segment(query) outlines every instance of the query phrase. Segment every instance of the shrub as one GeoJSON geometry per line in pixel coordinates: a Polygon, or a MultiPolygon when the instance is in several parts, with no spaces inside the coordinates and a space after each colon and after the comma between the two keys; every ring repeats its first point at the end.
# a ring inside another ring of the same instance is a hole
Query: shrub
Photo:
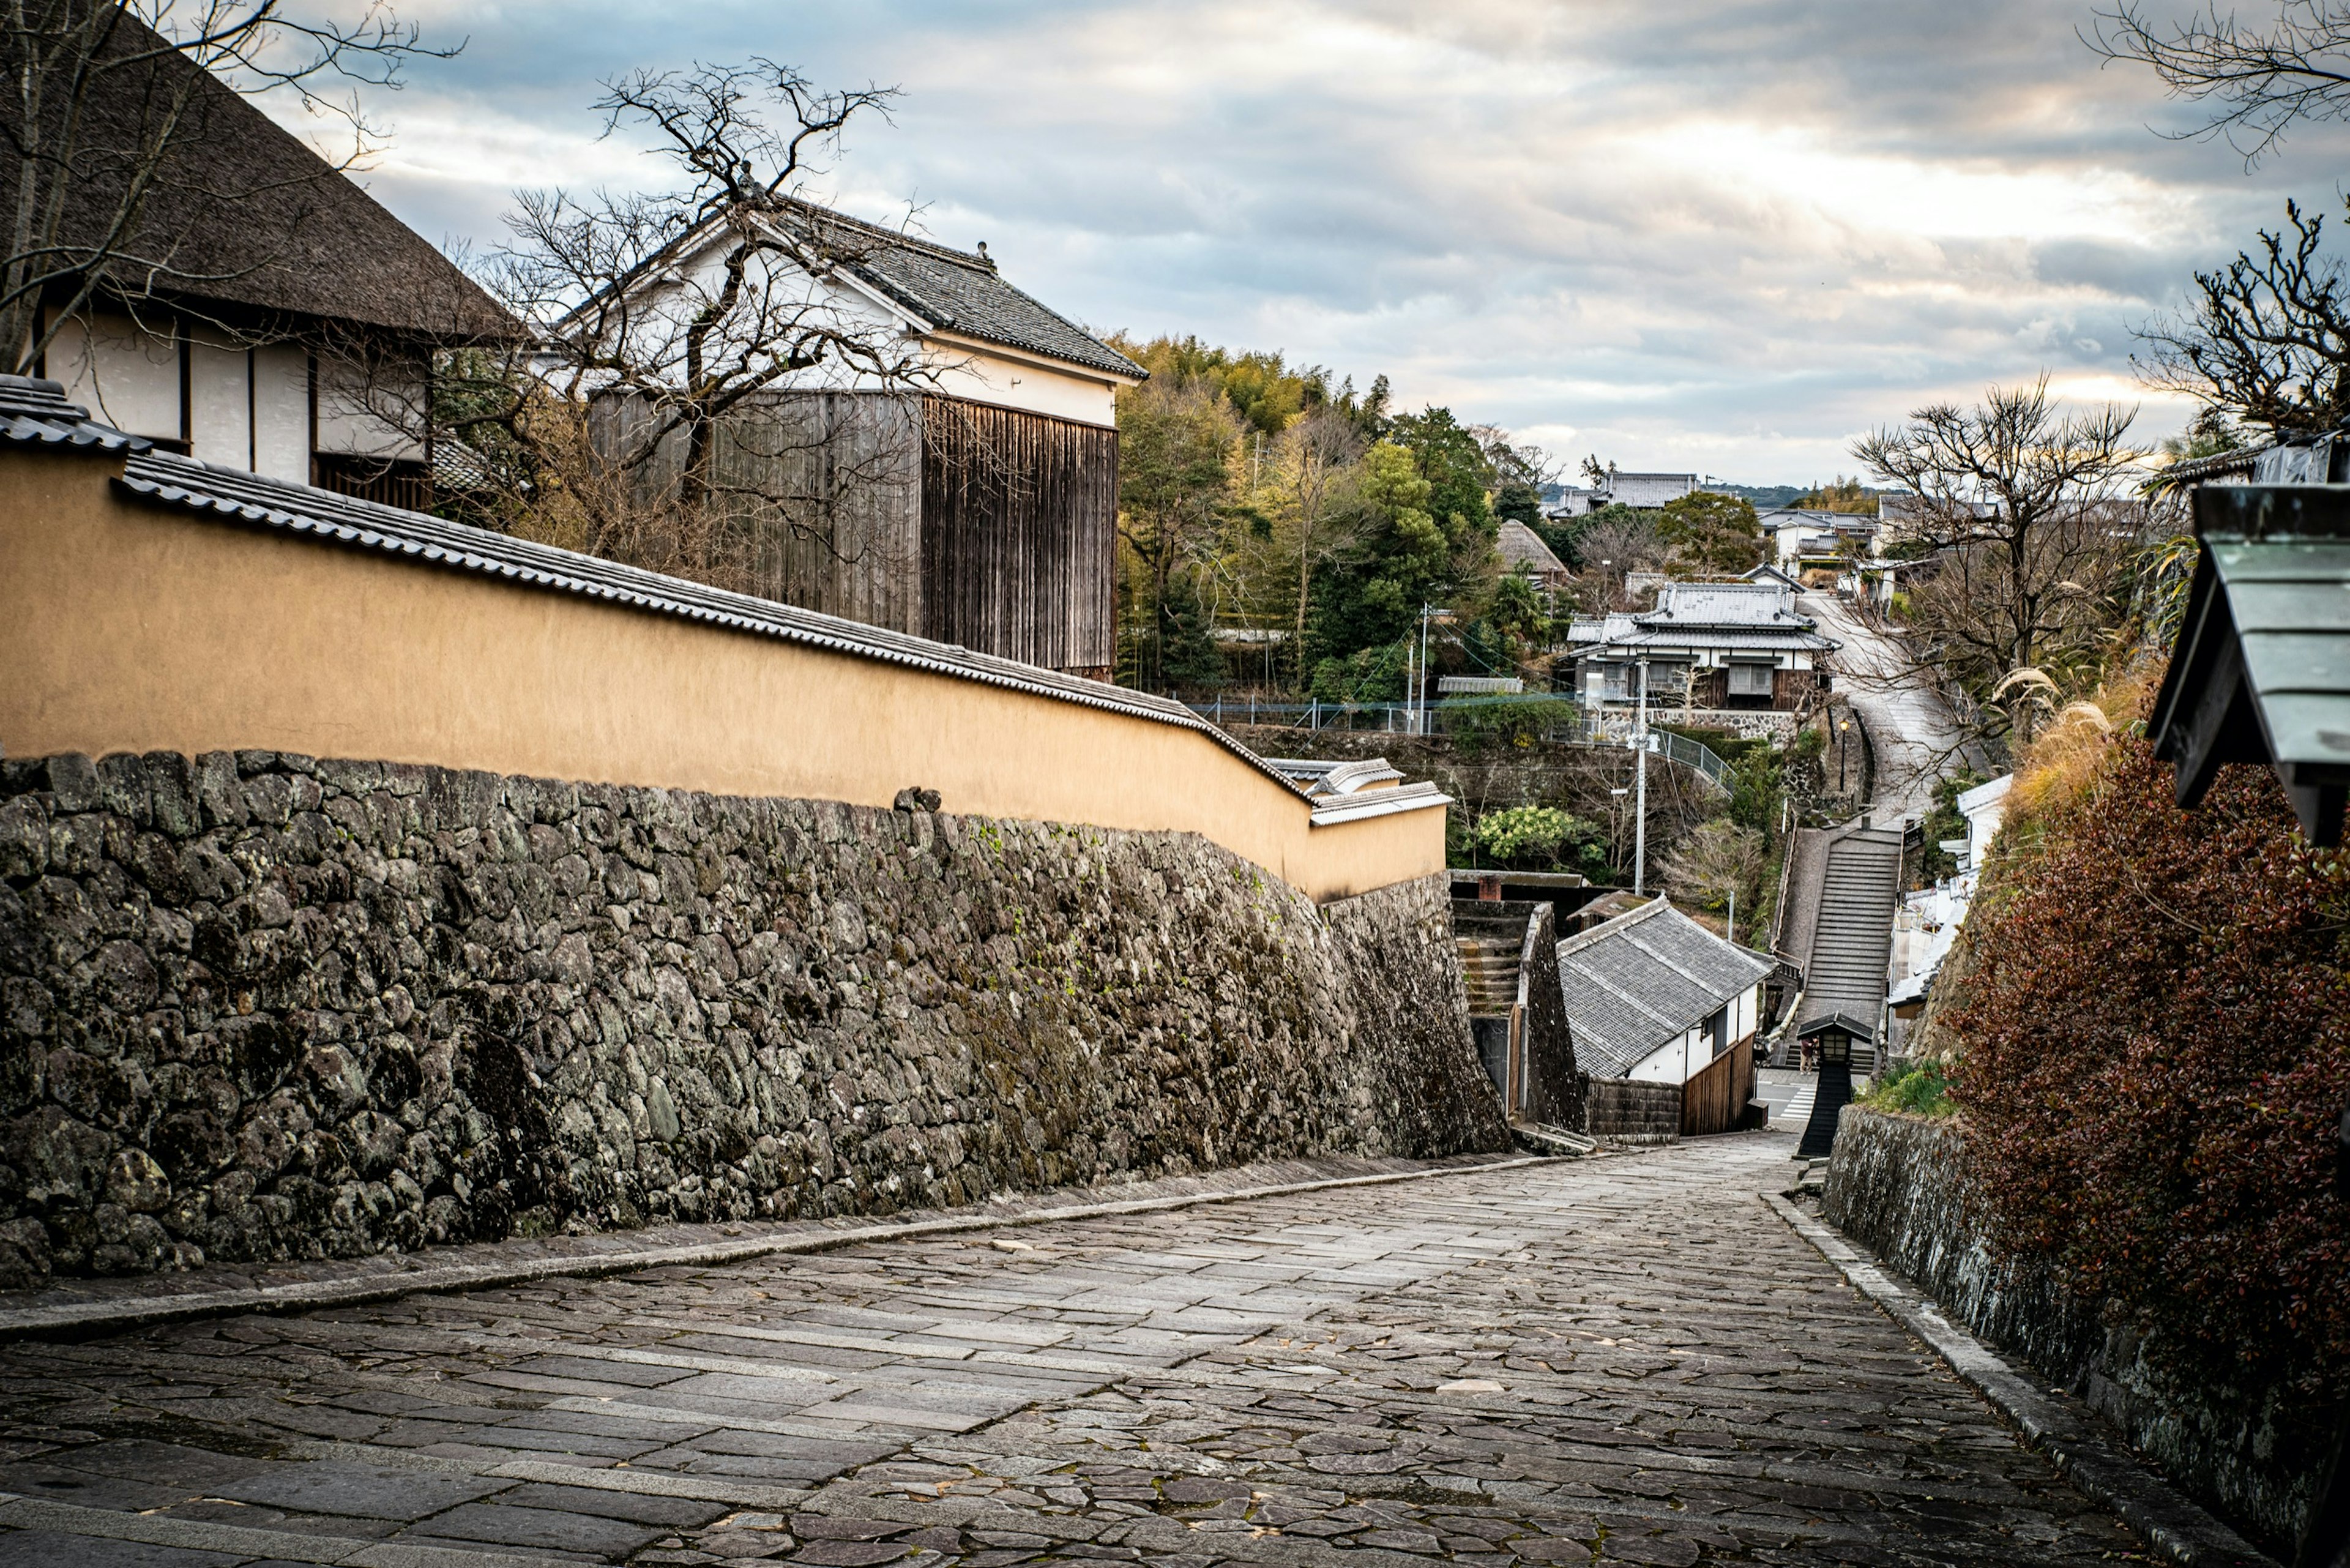
{"type": "Polygon", "coordinates": [[[1860,1102],[1877,1109],[1935,1116],[1950,1115],[1957,1109],[1949,1094],[1950,1081],[1941,1063],[1908,1061],[1896,1064],[1860,1098],[1860,1102]]]}
{"type": "Polygon", "coordinates": [[[2350,1368],[2350,1209],[2334,1190],[2334,1137],[2350,1088],[2350,1004],[2345,857],[2307,846],[2269,769],[2230,765],[2196,812],[2175,806],[2172,774],[2132,727],[2113,727],[2100,712],[2049,737],[2046,765],[2020,779],[1988,886],[1969,921],[1976,961],[1949,1020],[1961,1048],[1952,1091],[1970,1125],[1971,1157],[2005,1243],[2045,1259],[2075,1293],[2139,1307],[2157,1326],[2225,1363],[2298,1375],[2350,1368]]]}
{"type": "Polygon", "coordinates": [[[1522,805],[1489,813],[1477,822],[1476,842],[1486,853],[1502,861],[1533,868],[1549,868],[1576,856],[1577,846],[1592,840],[1603,832],[1598,826],[1556,808],[1522,805]]]}

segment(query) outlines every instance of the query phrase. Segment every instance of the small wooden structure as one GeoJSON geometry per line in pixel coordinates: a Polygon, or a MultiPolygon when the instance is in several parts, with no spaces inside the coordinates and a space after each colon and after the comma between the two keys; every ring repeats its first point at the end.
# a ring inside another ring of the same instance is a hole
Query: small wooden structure
{"type": "Polygon", "coordinates": [[[2305,835],[2321,846],[2340,844],[2350,788],[2350,484],[2207,485],[2194,493],[2196,528],[2202,544],[2179,636],[2148,727],[2158,756],[2176,763],[2178,802],[2192,806],[2207,793],[2220,765],[2232,761],[2267,763],[2282,782],[2305,835]]]}
{"type": "Polygon", "coordinates": [[[1842,1013],[1832,1013],[1813,1019],[1799,1027],[1797,1039],[1815,1046],[1818,1057],[1817,1083],[1812,1111],[1794,1158],[1806,1159],[1828,1158],[1840,1125],[1841,1112],[1852,1100],[1852,1067],[1856,1048],[1867,1048],[1874,1044],[1874,1030],[1868,1025],[1842,1013]]]}

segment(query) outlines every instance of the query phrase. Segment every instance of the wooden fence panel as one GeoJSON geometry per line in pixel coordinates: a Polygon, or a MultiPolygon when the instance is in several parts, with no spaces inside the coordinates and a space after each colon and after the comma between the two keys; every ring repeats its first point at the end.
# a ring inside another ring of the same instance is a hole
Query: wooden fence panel
{"type": "Polygon", "coordinates": [[[925,399],[921,503],[924,636],[1047,668],[1107,676],[1113,660],[1117,435],[1111,429],[941,397],[925,399]]]}
{"type": "Polygon", "coordinates": [[[1741,1041],[1688,1079],[1682,1089],[1681,1133],[1685,1137],[1735,1130],[1754,1087],[1754,1065],[1751,1044],[1741,1041]]]}

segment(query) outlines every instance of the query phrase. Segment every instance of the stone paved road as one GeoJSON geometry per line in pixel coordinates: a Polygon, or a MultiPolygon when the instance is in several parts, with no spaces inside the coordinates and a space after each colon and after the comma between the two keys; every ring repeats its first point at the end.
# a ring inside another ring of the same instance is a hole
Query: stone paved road
{"type": "Polygon", "coordinates": [[[1940,696],[1914,669],[1893,637],[1863,620],[1854,608],[1832,593],[1814,591],[1799,596],[1798,609],[1817,620],[1821,632],[1844,645],[1832,659],[1837,686],[1862,714],[1876,752],[1877,773],[1871,806],[1878,821],[1923,815],[1931,810],[1933,784],[1963,763],[1981,760],[1964,753],[1956,723],[1940,696]]]}
{"type": "Polygon", "coordinates": [[[1788,1137],[1750,1134],[1633,1156],[596,1281],[577,1280],[288,1317],[232,1318],[78,1345],[23,1345],[0,1353],[0,1566],[217,1568],[249,1563],[348,1563],[358,1568],[486,1568],[494,1562],[675,1563],[775,1559],[821,1568],[996,1568],[1039,1560],[1308,1568],[1425,1568],[1426,1563],[2083,1563],[2134,1557],[2134,1542],[2008,1436],[1986,1408],[1759,1204],[1753,1193],[1785,1179],[1788,1137]]]}

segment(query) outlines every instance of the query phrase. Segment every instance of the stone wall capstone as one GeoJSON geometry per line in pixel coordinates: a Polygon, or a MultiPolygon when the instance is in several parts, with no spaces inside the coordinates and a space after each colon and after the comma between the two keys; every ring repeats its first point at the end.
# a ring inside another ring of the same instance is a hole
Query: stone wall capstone
{"type": "Polygon", "coordinates": [[[969,817],[797,800],[735,798],[247,752],[0,762],[0,1284],[238,1261],[361,1255],[442,1242],[684,1220],[868,1213],[976,1201],[992,1193],[1317,1153],[1430,1156],[1508,1147],[1498,1105],[1474,1058],[1441,876],[1323,906],[1201,837],[969,817]]]}
{"type": "Polygon", "coordinates": [[[1917,1284],[1950,1315],[1988,1342],[2028,1361],[2054,1383],[2076,1394],[2190,1494],[2248,1536],[2288,1558],[2314,1501],[2332,1439],[2334,1412],[2305,1392],[2281,1386],[2243,1386],[2187,1362],[2116,1304],[2084,1303],[2063,1290],[2042,1266],[1995,1251],[1990,1218],[1968,1175],[1962,1122],[1888,1114],[1853,1105],[1843,1113],[1820,1207],[1823,1217],[1917,1284]]]}

